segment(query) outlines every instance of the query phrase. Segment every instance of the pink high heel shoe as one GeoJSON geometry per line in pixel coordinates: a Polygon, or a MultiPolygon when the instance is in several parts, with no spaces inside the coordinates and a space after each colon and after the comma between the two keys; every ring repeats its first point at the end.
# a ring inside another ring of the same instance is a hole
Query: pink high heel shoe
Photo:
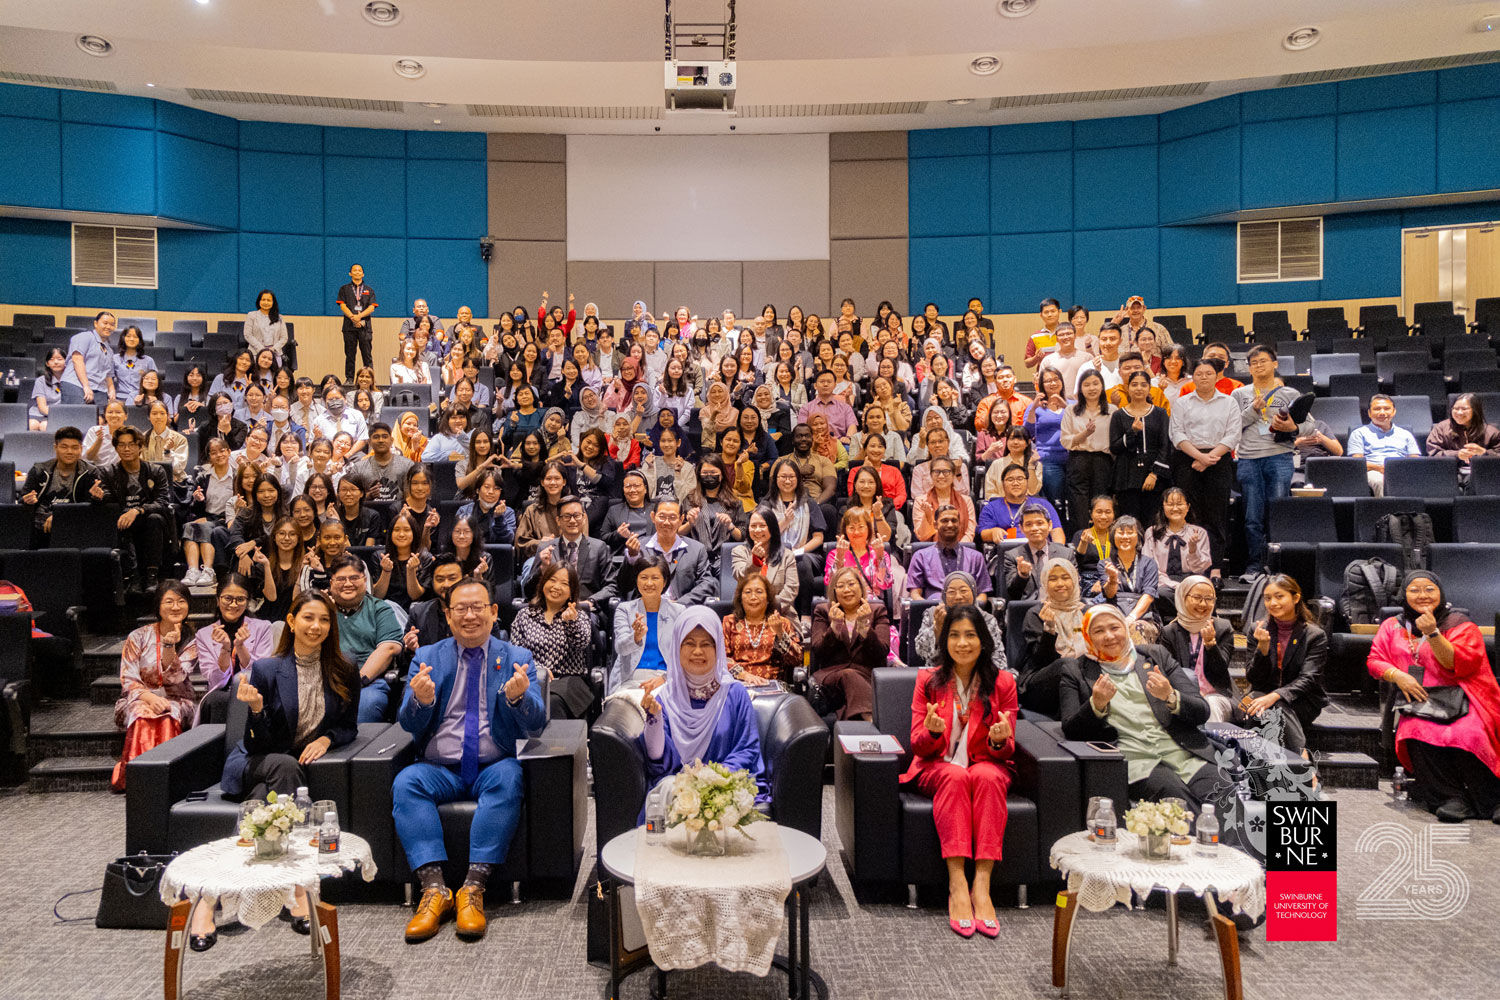
{"type": "MultiPolygon", "coordinates": [[[[975,932],[975,925],[973,919],[960,920],[950,917],[950,927],[954,933],[963,938],[971,938],[975,932]]],[[[950,893],[950,903],[952,897],[950,893]]]]}

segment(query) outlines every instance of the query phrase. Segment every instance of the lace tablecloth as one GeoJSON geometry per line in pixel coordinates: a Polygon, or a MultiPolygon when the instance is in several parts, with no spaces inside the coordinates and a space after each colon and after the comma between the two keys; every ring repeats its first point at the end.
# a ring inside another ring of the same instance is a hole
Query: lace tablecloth
{"type": "Polygon", "coordinates": [[[728,836],[728,853],[721,857],[696,857],[688,854],[683,828],[668,830],[661,845],[649,845],[644,836],[638,837],[634,873],[636,904],[654,966],[663,970],[694,968],[711,962],[725,969],[766,976],[784,927],[786,901],[791,889],[791,871],[777,824],[765,821],[748,827],[753,841],[732,831],[728,836]]]}
{"type": "Polygon", "coordinates": [[[377,871],[369,844],[361,837],[343,831],[338,854],[322,855],[302,837],[289,843],[286,854],[274,859],[254,859],[254,848],[239,846],[234,836],[199,846],[171,861],[160,882],[160,898],[169,905],[181,899],[223,904],[223,920],[235,919],[249,928],[258,928],[278,916],[283,906],[291,905],[296,887],[316,893],[320,878],[337,877],[358,867],[365,882],[373,880],[377,871]]]}
{"type": "Polygon", "coordinates": [[[1219,902],[1231,904],[1234,911],[1258,920],[1265,912],[1264,871],[1252,857],[1221,844],[1214,857],[1200,857],[1192,852],[1192,846],[1173,846],[1170,861],[1148,861],[1142,856],[1139,837],[1120,829],[1115,851],[1099,849],[1083,832],[1073,833],[1055,842],[1050,851],[1050,865],[1067,875],[1068,890],[1078,892],[1078,905],[1093,912],[1105,911],[1118,902],[1130,907],[1136,898],[1143,900],[1156,888],[1171,892],[1186,889],[1201,897],[1207,891],[1213,892],[1219,902]]]}

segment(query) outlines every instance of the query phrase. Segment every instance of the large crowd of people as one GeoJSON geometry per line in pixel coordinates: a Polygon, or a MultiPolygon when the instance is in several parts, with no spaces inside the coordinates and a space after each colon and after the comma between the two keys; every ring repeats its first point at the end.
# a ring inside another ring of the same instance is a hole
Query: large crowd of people
{"type": "MultiPolygon", "coordinates": [[[[1133,298],[1094,331],[1088,309],[1045,300],[1018,371],[1005,361],[977,298],[951,327],[932,302],[908,320],[885,301],[865,315],[847,298],[833,317],[768,305],[752,318],[652,312],[640,301],[616,331],[593,304],[512,309],[485,331],[464,307],[447,326],[418,299],[391,358],[375,368],[369,322],[378,302],[357,265],[341,291],[346,371],[315,379],[287,368],[285,324],[268,289],[245,320],[246,344],[218,369],[192,364],[179,386],[165,386],[144,336],[106,312],[50,359],[32,394],[32,428],[54,430],[56,457],[31,469],[17,499],[35,508],[35,544],[45,546],[58,504],[114,504],[130,589],[151,594],[159,621],[130,634],[122,668],[126,760],[183,731],[202,710],[187,679],[201,672],[214,699],[246,701],[253,721],[225,772],[226,793],[292,792],[306,763],[352,737],[356,722],[396,719],[419,739],[419,761],[397,780],[397,830],[424,891],[407,940],[425,940],[452,914],[462,935],[482,935],[484,881],[509,844],[520,794],[514,742],[552,717],[586,717],[598,698],[589,671],[605,669],[604,694],[634,689],[648,717],[643,739],[652,779],[693,757],[719,753],[763,774],[745,687],[805,677],[807,698],[828,717],[869,719],[876,667],[923,668],[912,708],[913,765],[903,779],[934,798],[956,932],[993,932],[988,863],[998,860],[1016,715],[1021,707],[1060,720],[1071,739],[1117,741],[1128,762],[1132,796],[1207,800],[1212,756],[1200,726],[1211,719],[1261,724],[1295,754],[1322,705],[1327,643],[1294,578],[1273,575],[1243,629],[1254,653],[1243,698],[1229,680],[1230,624],[1215,611],[1224,576],[1265,572],[1269,500],[1289,494],[1295,455],[1339,453],[1340,443],[1279,378],[1273,348],[1250,347],[1242,383],[1223,343],[1190,353],[1133,298]],[[456,896],[443,884],[436,802],[478,799],[470,872],[456,896]],[[489,545],[513,545],[519,607],[500,641],[493,589],[512,571],[491,559],[489,545]],[[185,626],[190,588],[216,587],[220,616],[206,631],[185,626]],[[48,427],[49,407],[79,401],[100,408],[95,427],[48,427]],[[1029,600],[1018,658],[1005,658],[1005,603],[1029,600]],[[1242,496],[1246,560],[1230,567],[1230,491],[1242,496]],[[128,424],[126,405],[149,407],[149,427],[128,424]],[[934,601],[909,622],[904,601],[934,601]],[[702,605],[732,602],[722,618],[702,605]],[[202,464],[186,466],[190,439],[202,464]]],[[[1500,698],[1475,631],[1429,575],[1406,582],[1407,617],[1383,624],[1370,668],[1416,701],[1435,683],[1461,684],[1474,708],[1463,733],[1411,716],[1396,733],[1403,761],[1436,792],[1439,817],[1500,816],[1500,698]],[[1428,674],[1409,681],[1413,656],[1428,674]]],[[[1375,492],[1385,458],[1422,450],[1383,395],[1347,446],[1367,460],[1375,492]]],[[[1500,451],[1476,397],[1462,396],[1425,444],[1431,454],[1500,451]]],[[[195,948],[212,945],[211,915],[193,928],[195,948]]]]}

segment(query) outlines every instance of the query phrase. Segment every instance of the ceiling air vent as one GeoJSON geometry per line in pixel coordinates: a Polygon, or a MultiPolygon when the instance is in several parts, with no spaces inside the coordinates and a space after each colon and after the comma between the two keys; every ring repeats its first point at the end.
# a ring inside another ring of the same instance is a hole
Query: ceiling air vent
{"type": "Polygon", "coordinates": [[[73,224],[72,229],[72,284],[82,286],[153,289],[157,288],[157,230],[152,228],[134,228],[73,224]]]}
{"type": "Polygon", "coordinates": [[[870,116],[920,114],[925,108],[927,102],[886,102],[882,103],[797,104],[750,105],[738,108],[738,118],[764,118],[870,116]]]}
{"type": "Polygon", "coordinates": [[[192,100],[208,102],[322,108],[354,111],[403,112],[405,107],[403,102],[305,96],[188,88],[187,93],[192,100]]]}
{"type": "Polygon", "coordinates": [[[1205,93],[1210,84],[1206,82],[1094,91],[1002,97],[991,99],[990,110],[1066,104],[1075,104],[1199,96],[1205,93]]]}
{"type": "Polygon", "coordinates": [[[1283,87],[1332,82],[1377,76],[1436,70],[1457,67],[1500,62],[1500,51],[1481,52],[1424,59],[1282,75],[1277,85],[1283,87]]]}
{"type": "Polygon", "coordinates": [[[112,82],[18,72],[0,71],[0,80],[15,83],[41,85],[102,92],[118,92],[118,87],[112,82]]]}
{"type": "Polygon", "coordinates": [[[645,106],[554,106],[469,104],[467,108],[469,115],[477,117],[506,118],[542,118],[616,120],[660,119],[665,115],[663,107],[645,106]]]}
{"type": "Polygon", "coordinates": [[[1322,218],[1314,217],[1260,222],[1241,222],[1238,227],[1237,252],[1237,279],[1239,283],[1250,283],[1303,280],[1320,280],[1322,276],[1322,218]]]}

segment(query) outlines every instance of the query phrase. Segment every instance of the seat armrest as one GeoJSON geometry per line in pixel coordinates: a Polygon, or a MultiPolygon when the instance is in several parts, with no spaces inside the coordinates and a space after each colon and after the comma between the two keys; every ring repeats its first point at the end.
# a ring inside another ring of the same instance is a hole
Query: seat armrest
{"type": "Polygon", "coordinates": [[[186,797],[189,792],[206,789],[221,779],[224,762],[225,727],[219,723],[195,727],[132,759],[126,766],[126,836],[125,853],[165,853],[168,849],[168,819],[172,805],[186,797]]]}
{"type": "Polygon", "coordinates": [[[762,738],[762,755],[765,766],[769,769],[772,809],[778,823],[799,830],[820,840],[822,825],[822,775],[828,752],[829,728],[807,700],[799,696],[784,696],[762,738]]]}
{"type": "Polygon", "coordinates": [[[5,683],[0,692],[9,721],[11,743],[9,747],[1,748],[19,756],[25,756],[30,719],[31,709],[30,699],[31,681],[23,679],[5,683]]]}
{"type": "Polygon", "coordinates": [[[330,800],[337,803],[340,817],[352,817],[352,791],[351,760],[369,745],[372,740],[383,735],[391,726],[385,722],[359,723],[355,739],[341,747],[331,749],[320,758],[304,767],[310,795],[313,801],[330,800]]]}
{"type": "Polygon", "coordinates": [[[587,785],[588,729],[583,720],[552,720],[538,739],[526,741],[520,756],[523,774],[529,854],[527,872],[531,878],[572,879],[581,860],[587,820],[587,785]]]}
{"type": "Polygon", "coordinates": [[[592,764],[595,788],[601,791],[595,798],[596,843],[599,850],[614,836],[636,827],[647,793],[645,761],[637,739],[644,726],[639,708],[626,700],[617,698],[607,701],[589,733],[589,758],[592,764]]]}
{"type": "Polygon", "coordinates": [[[851,881],[899,881],[901,868],[899,782],[903,754],[851,754],[844,751],[839,736],[878,736],[882,733],[873,723],[845,721],[835,724],[833,747],[835,788],[836,826],[843,847],[851,881]]]}
{"type": "Polygon", "coordinates": [[[392,724],[355,752],[349,762],[350,788],[350,830],[369,841],[380,879],[399,879],[406,870],[405,858],[395,832],[393,816],[393,783],[400,771],[416,760],[416,749],[412,736],[398,725],[392,724]]]}
{"type": "Polygon", "coordinates": [[[1013,757],[1017,775],[1013,790],[1031,799],[1037,806],[1039,844],[1037,857],[1046,857],[1051,845],[1064,836],[1082,829],[1084,820],[1080,765],[1074,757],[1034,723],[1020,719],[1015,728],[1015,753],[1013,757]]]}

